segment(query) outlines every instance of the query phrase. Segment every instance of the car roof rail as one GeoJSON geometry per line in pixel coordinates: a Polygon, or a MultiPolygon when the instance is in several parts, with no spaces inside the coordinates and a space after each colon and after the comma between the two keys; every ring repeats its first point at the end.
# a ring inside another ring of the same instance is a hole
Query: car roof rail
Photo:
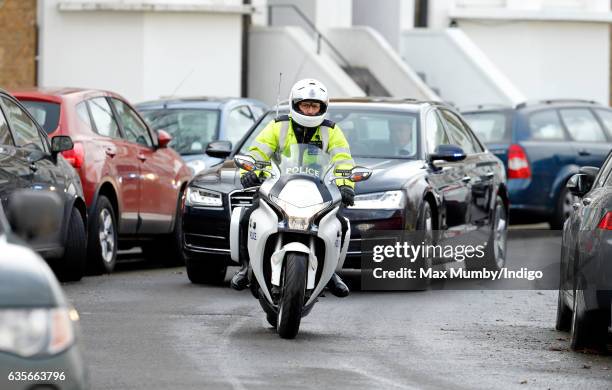
{"type": "Polygon", "coordinates": [[[546,99],[534,101],[527,101],[519,103],[515,106],[515,109],[521,109],[531,105],[548,105],[558,103],[579,103],[590,104],[601,105],[600,103],[594,100],[580,99],[560,98],[558,99],[546,99]]]}
{"type": "Polygon", "coordinates": [[[513,108],[512,106],[508,104],[496,103],[484,103],[480,104],[476,104],[472,105],[460,106],[458,108],[460,112],[472,111],[485,110],[504,109],[508,109],[513,108]]]}

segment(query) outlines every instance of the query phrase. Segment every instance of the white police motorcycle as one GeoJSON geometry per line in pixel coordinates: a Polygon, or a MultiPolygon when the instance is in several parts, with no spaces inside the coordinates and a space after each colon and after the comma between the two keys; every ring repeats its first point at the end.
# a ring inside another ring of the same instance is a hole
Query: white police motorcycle
{"type": "MultiPolygon", "coordinates": [[[[268,178],[259,188],[259,206],[251,214],[248,225],[248,251],[250,260],[249,280],[251,291],[266,312],[268,322],[275,327],[281,338],[293,338],[297,335],[302,317],[309,313],[334,273],[342,268],[348,248],[350,233],[350,225],[346,219],[348,228],[343,237],[341,224],[337,217],[341,201],[341,195],[335,183],[334,171],[329,154],[313,145],[295,144],[280,156],[274,156],[270,162],[257,162],[251,156],[237,155],[234,159],[237,166],[248,171],[262,170],[268,178]]],[[[232,211],[230,238],[231,257],[236,262],[239,258],[239,242],[240,218],[246,208],[238,207],[232,211]]],[[[368,179],[372,172],[369,168],[357,167],[342,174],[354,183],[368,179]]]]}

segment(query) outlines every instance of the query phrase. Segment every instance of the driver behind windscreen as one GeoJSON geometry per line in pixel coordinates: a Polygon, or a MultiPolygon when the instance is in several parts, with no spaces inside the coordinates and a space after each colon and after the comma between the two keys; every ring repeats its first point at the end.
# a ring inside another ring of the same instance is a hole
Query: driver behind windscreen
{"type": "MultiPolygon", "coordinates": [[[[354,167],[354,162],[350,153],[349,145],[341,129],[332,121],[325,119],[329,101],[326,87],[318,81],[313,79],[306,79],[298,81],[292,88],[290,95],[290,114],[281,116],[270,122],[256,138],[247,153],[257,161],[269,161],[272,155],[278,151],[285,153],[293,144],[308,144],[326,151],[330,155],[336,176],[342,176],[335,170],[348,171],[354,167]],[[279,150],[281,144],[283,149],[279,150]]],[[[240,222],[240,247],[239,254],[241,269],[232,277],[231,286],[237,290],[244,290],[248,285],[248,268],[249,262],[247,241],[248,224],[251,213],[258,207],[258,200],[255,198],[252,206],[244,212],[240,222]]],[[[348,179],[340,178],[335,180],[342,196],[342,201],[345,206],[354,205],[354,183],[348,179]]],[[[349,289],[336,273],[327,286],[335,296],[344,297],[349,294],[349,289]]],[[[264,179],[254,172],[241,171],[241,184],[246,188],[260,185],[264,179]]],[[[343,233],[347,230],[346,222],[343,217],[337,216],[342,225],[343,233]]]]}

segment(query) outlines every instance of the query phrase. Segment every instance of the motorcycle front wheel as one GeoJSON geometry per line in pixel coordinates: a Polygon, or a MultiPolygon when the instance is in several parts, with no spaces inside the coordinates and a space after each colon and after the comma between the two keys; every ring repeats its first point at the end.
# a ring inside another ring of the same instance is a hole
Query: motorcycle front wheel
{"type": "Polygon", "coordinates": [[[282,290],[282,295],[279,302],[279,307],[277,325],[277,332],[281,338],[290,339],[295,338],[298,333],[303,310],[306,282],[308,256],[303,253],[287,253],[284,267],[284,274],[282,290]]]}

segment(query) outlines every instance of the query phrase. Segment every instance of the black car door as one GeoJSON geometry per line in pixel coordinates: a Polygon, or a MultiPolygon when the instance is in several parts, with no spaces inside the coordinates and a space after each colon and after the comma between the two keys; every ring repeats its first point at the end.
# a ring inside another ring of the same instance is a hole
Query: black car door
{"type": "MultiPolygon", "coordinates": [[[[441,197],[442,207],[441,206],[442,224],[439,229],[444,231],[444,236],[440,237],[440,240],[450,240],[462,234],[466,227],[467,204],[469,195],[466,185],[462,180],[465,175],[462,162],[454,162],[436,161],[429,174],[428,179],[435,192],[441,197]]],[[[442,121],[435,108],[426,113],[425,122],[425,131],[426,149],[428,153],[433,153],[437,146],[451,143],[442,121]]]]}
{"type": "Polygon", "coordinates": [[[3,110],[0,110],[0,201],[6,210],[8,198],[12,192],[20,188],[27,188],[30,186],[31,174],[27,158],[15,148],[12,135],[10,133],[8,125],[3,110]]]}
{"type": "Polygon", "coordinates": [[[28,112],[12,99],[4,95],[1,97],[3,109],[5,110],[11,131],[16,144],[17,154],[28,163],[28,167],[30,172],[30,187],[37,190],[52,190],[64,195],[66,186],[66,172],[62,169],[56,166],[57,159],[53,158],[50,151],[50,146],[42,130],[30,116],[28,112]]]}

